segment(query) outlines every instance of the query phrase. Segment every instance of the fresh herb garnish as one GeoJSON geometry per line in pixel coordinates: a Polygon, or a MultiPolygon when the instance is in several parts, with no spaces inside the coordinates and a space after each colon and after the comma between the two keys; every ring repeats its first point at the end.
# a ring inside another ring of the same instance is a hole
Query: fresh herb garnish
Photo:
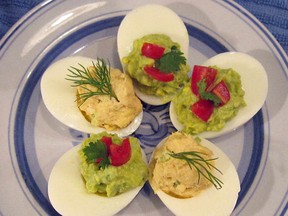
{"type": "Polygon", "coordinates": [[[88,91],[87,92],[79,94],[77,101],[83,103],[89,98],[96,95],[107,95],[114,98],[119,102],[118,98],[117,97],[112,88],[112,86],[110,80],[110,66],[108,61],[108,67],[107,64],[103,59],[97,58],[97,60],[96,64],[92,61],[93,67],[92,71],[80,64],[78,65],[82,68],[71,67],[71,69],[67,69],[72,73],[67,75],[70,78],[66,78],[67,80],[75,82],[73,83],[75,84],[71,86],[74,87],[80,86],[84,89],[88,91]],[[86,84],[90,85],[96,88],[95,92],[83,85],[87,85],[86,84]]]}
{"type": "Polygon", "coordinates": [[[97,142],[90,142],[89,145],[85,146],[83,149],[83,153],[85,154],[87,163],[98,163],[101,169],[107,167],[110,163],[108,156],[108,151],[107,147],[105,143],[99,140],[95,141],[97,142]]]}
{"type": "Polygon", "coordinates": [[[176,46],[172,46],[170,52],[165,53],[161,58],[155,61],[155,67],[161,71],[167,73],[172,72],[176,72],[180,70],[180,64],[186,64],[186,59],[183,55],[183,54],[176,46]]]}
{"type": "Polygon", "coordinates": [[[194,167],[198,174],[198,184],[200,181],[200,177],[202,176],[212,183],[216,189],[221,189],[222,187],[223,182],[218,178],[211,173],[213,169],[217,171],[222,174],[222,172],[214,166],[211,162],[217,159],[218,158],[206,159],[201,156],[201,154],[205,154],[200,152],[192,151],[188,151],[190,152],[181,152],[177,153],[171,152],[173,153],[167,153],[172,157],[178,159],[185,160],[191,169],[194,167]]]}
{"type": "Polygon", "coordinates": [[[213,102],[215,106],[218,106],[221,102],[221,100],[214,94],[212,92],[206,91],[206,87],[207,85],[205,79],[205,78],[203,79],[197,83],[198,87],[198,91],[200,95],[200,98],[207,100],[209,100],[213,102]]]}

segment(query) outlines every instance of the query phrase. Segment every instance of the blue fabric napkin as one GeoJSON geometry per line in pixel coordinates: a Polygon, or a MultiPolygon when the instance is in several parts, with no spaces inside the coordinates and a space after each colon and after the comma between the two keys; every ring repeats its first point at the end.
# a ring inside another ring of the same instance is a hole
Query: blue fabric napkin
{"type": "Polygon", "coordinates": [[[268,29],[274,36],[286,52],[288,55],[288,0],[234,0],[246,9],[256,17],[261,23],[265,25],[268,29]]]}
{"type": "Polygon", "coordinates": [[[0,40],[8,30],[24,15],[30,10],[38,4],[44,0],[0,0],[0,40]]]}
{"type": "MultiPolygon", "coordinates": [[[[282,46],[288,55],[288,0],[234,0],[239,4],[245,8],[250,12],[263,23],[274,36],[282,46]]],[[[12,25],[31,9],[44,0],[0,0],[0,40],[12,25]]]]}

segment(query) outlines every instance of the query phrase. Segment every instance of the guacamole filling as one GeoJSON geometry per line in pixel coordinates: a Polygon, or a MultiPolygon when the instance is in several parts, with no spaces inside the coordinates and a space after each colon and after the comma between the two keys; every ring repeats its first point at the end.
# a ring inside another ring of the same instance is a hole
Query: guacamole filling
{"type": "Polygon", "coordinates": [[[88,163],[86,154],[85,154],[83,149],[91,143],[99,141],[103,137],[112,137],[113,143],[116,144],[120,144],[124,140],[120,138],[115,134],[109,134],[106,132],[102,132],[102,133],[94,135],[84,140],[79,151],[80,161],[80,171],[82,175],[85,182],[86,189],[88,193],[95,193],[103,195],[110,197],[120,194],[144,184],[148,177],[148,169],[146,164],[143,160],[139,140],[133,137],[129,137],[130,144],[131,148],[131,156],[128,162],[120,166],[114,166],[110,164],[104,168],[95,162],[93,163],[88,163]]]}
{"type": "Polygon", "coordinates": [[[226,122],[235,116],[238,112],[240,108],[246,106],[244,99],[245,92],[242,88],[241,79],[240,75],[232,69],[221,69],[215,66],[212,67],[218,70],[218,73],[215,83],[219,83],[221,80],[224,80],[229,90],[230,94],[230,98],[229,102],[222,106],[216,107],[215,108],[212,115],[207,122],[203,121],[193,114],[191,110],[191,105],[198,101],[200,99],[192,93],[191,88],[190,82],[185,84],[184,88],[173,98],[174,106],[178,121],[184,126],[183,132],[191,134],[197,134],[206,131],[219,131],[224,127],[226,122]]]}
{"type": "Polygon", "coordinates": [[[190,69],[188,64],[180,64],[179,67],[180,69],[177,71],[173,71],[174,79],[168,82],[162,82],[155,79],[148,75],[144,70],[144,66],[151,66],[155,64],[155,59],[147,57],[141,54],[141,50],[144,43],[149,43],[158,45],[165,48],[164,54],[171,51],[171,49],[173,46],[180,50],[182,49],[179,44],[173,41],[167,36],[163,34],[151,34],[143,37],[134,41],[133,45],[133,49],[128,56],[123,58],[122,61],[125,71],[130,75],[140,91],[146,94],[153,95],[161,97],[169,97],[169,95],[175,94],[175,92],[183,87],[183,83],[189,80],[188,75],[187,75],[190,69]]]}

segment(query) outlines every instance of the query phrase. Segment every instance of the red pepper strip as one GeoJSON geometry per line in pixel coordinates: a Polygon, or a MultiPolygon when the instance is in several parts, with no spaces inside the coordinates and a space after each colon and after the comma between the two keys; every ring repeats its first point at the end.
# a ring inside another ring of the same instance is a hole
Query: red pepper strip
{"type": "Polygon", "coordinates": [[[95,163],[99,164],[103,159],[104,158],[100,158],[96,159],[95,163]]]}
{"type": "Polygon", "coordinates": [[[124,139],[121,146],[116,144],[111,144],[109,148],[109,154],[111,161],[111,165],[116,166],[120,166],[124,164],[130,160],[131,154],[131,148],[129,138],[125,138],[127,139],[124,139]]]}
{"type": "Polygon", "coordinates": [[[141,50],[142,55],[143,55],[149,58],[155,59],[159,59],[163,56],[165,49],[164,47],[159,46],[155,44],[148,43],[144,43],[141,50]]]}
{"type": "Polygon", "coordinates": [[[193,69],[191,80],[191,89],[193,93],[197,96],[199,96],[198,87],[198,83],[204,79],[205,79],[206,85],[206,91],[209,91],[210,86],[214,83],[216,76],[218,72],[216,69],[210,68],[205,66],[195,65],[193,69]]]}
{"type": "Polygon", "coordinates": [[[212,91],[221,101],[220,107],[221,106],[227,103],[230,99],[230,93],[227,86],[223,80],[217,84],[212,90],[212,91]]]}
{"type": "Polygon", "coordinates": [[[159,70],[153,67],[149,66],[146,66],[145,65],[144,70],[148,75],[157,80],[161,82],[169,82],[174,80],[174,74],[172,73],[166,73],[162,72],[159,70]]]}
{"type": "Polygon", "coordinates": [[[108,137],[104,136],[101,138],[101,141],[105,143],[107,147],[108,150],[109,148],[112,143],[112,137],[106,136],[108,137]]]}
{"type": "Polygon", "coordinates": [[[192,112],[199,118],[204,121],[207,122],[211,115],[212,115],[214,108],[213,102],[212,101],[200,99],[200,100],[193,104],[191,107],[192,112]]]}

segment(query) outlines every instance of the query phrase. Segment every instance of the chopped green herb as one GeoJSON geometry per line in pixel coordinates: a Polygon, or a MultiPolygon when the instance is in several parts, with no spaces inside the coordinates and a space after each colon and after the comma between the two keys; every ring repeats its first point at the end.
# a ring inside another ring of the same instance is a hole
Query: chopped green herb
{"type": "Polygon", "coordinates": [[[203,79],[197,83],[199,89],[198,90],[199,93],[201,98],[207,100],[209,100],[213,102],[215,106],[218,106],[221,102],[221,101],[216,95],[211,92],[207,92],[206,89],[207,84],[206,83],[205,78],[203,79]]]}
{"type": "Polygon", "coordinates": [[[110,163],[108,156],[108,152],[106,144],[99,140],[95,141],[97,142],[90,142],[88,146],[84,147],[83,151],[86,157],[87,164],[88,163],[95,163],[97,162],[99,164],[100,168],[104,168],[108,166],[110,163]]]}
{"type": "Polygon", "coordinates": [[[180,64],[186,64],[186,59],[183,55],[183,54],[176,46],[172,46],[170,52],[165,53],[161,58],[155,61],[155,67],[161,71],[167,73],[172,72],[176,72],[180,70],[180,64]]]}
{"type": "Polygon", "coordinates": [[[173,184],[174,189],[175,188],[179,185],[180,185],[180,183],[177,179],[173,184]]]}
{"type": "Polygon", "coordinates": [[[197,137],[194,138],[195,142],[199,144],[201,143],[201,138],[197,136],[197,137]]]}

